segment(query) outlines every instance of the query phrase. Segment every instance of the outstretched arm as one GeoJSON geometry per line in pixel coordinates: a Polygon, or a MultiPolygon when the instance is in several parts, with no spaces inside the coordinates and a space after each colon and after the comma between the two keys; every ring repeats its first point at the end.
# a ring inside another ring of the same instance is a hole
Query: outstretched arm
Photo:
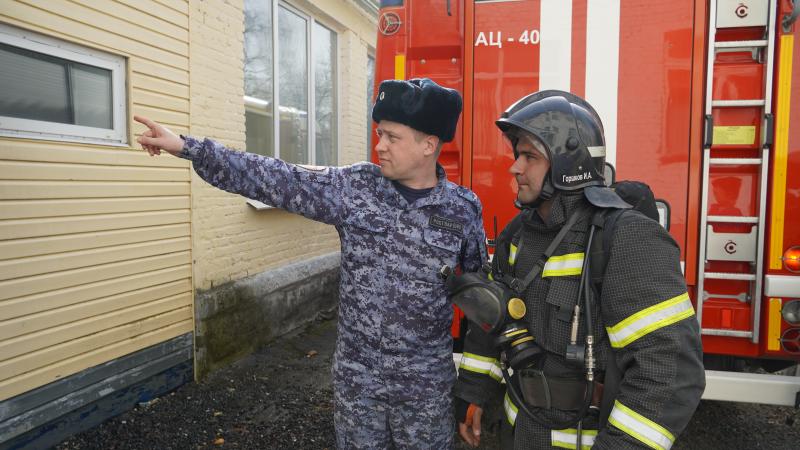
{"type": "Polygon", "coordinates": [[[302,215],[313,220],[335,225],[340,223],[345,213],[346,168],[326,167],[309,168],[288,163],[281,160],[250,153],[232,150],[210,139],[200,140],[191,137],[181,138],[165,127],[145,117],[135,116],[135,120],[149,127],[137,140],[150,155],[159,155],[162,150],[179,157],[192,161],[194,169],[200,177],[210,184],[221,189],[302,215]]]}

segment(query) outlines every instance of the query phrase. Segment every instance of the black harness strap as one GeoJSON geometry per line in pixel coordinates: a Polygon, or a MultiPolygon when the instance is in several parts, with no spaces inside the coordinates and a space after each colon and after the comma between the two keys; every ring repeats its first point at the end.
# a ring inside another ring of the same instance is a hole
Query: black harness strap
{"type": "MultiPolygon", "coordinates": [[[[577,222],[588,214],[588,209],[584,208],[578,208],[568,219],[559,232],[537,261],[522,281],[517,278],[511,279],[510,287],[519,294],[522,294],[542,270],[546,262],[553,254],[562,241],[563,241],[567,234],[577,222]]],[[[525,235],[523,233],[520,237],[517,254],[521,253],[524,246],[525,235]]]]}

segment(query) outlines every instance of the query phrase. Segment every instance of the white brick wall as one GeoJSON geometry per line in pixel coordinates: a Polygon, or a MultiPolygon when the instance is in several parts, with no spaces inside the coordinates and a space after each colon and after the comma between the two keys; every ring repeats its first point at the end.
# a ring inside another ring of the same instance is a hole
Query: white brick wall
{"type": "MultiPolygon", "coordinates": [[[[244,199],[212,187],[193,174],[192,185],[192,223],[195,288],[202,290],[286,264],[339,250],[339,239],[334,229],[279,210],[256,211],[245,203],[244,199]]],[[[243,95],[243,3],[235,0],[191,1],[190,8],[190,134],[200,137],[209,136],[235,148],[244,148],[245,137],[243,95]]],[[[340,164],[347,164],[364,159],[366,151],[366,65],[368,45],[375,45],[375,22],[348,0],[320,0],[313,3],[299,1],[294,3],[337,31],[339,41],[340,107],[340,164]]]]}

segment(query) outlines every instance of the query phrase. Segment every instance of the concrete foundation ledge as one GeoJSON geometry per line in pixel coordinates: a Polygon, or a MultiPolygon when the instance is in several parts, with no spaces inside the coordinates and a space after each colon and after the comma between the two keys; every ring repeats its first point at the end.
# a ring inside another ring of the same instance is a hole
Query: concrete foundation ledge
{"type": "Polygon", "coordinates": [[[338,304],[340,252],[329,254],[294,263],[203,291],[197,291],[195,297],[196,340],[195,344],[196,372],[197,378],[202,378],[215,369],[227,365],[280,336],[298,328],[334,310],[338,304]]]}

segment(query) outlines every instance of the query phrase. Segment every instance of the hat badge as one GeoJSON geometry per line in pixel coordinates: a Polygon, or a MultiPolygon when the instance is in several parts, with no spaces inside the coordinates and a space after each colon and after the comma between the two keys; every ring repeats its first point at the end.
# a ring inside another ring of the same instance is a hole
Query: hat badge
{"type": "Polygon", "coordinates": [[[385,92],[381,91],[383,92],[380,93],[379,100],[383,100],[385,96],[385,92]]]}

